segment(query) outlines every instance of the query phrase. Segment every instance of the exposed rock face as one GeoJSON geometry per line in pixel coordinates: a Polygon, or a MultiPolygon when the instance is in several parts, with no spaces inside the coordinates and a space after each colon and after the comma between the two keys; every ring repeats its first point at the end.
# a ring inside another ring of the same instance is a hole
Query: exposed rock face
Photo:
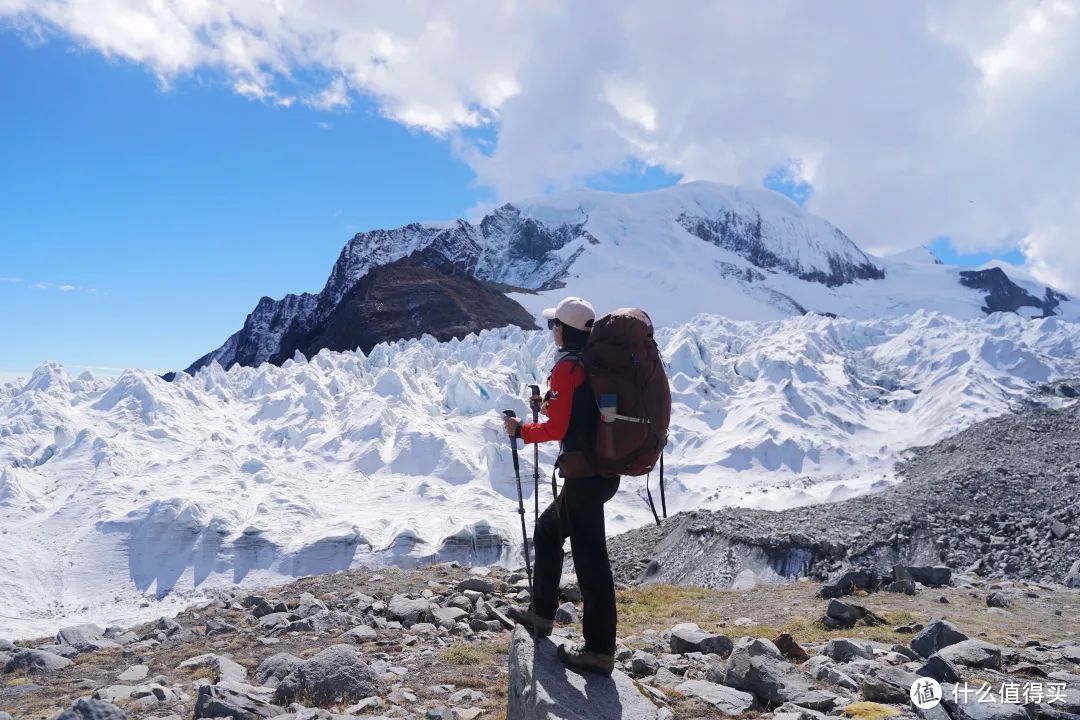
{"type": "Polygon", "coordinates": [[[311,703],[322,706],[338,703],[354,702],[379,693],[382,685],[377,676],[362,659],[354,645],[333,645],[295,668],[293,672],[279,682],[274,697],[280,703],[284,704],[299,696],[309,699],[311,703]]]}
{"type": "Polygon", "coordinates": [[[280,349],[268,358],[271,363],[280,364],[299,351],[309,358],[322,349],[368,351],[380,342],[418,337],[426,333],[442,341],[487,329],[512,325],[530,329],[536,328],[533,317],[493,285],[470,276],[425,265],[422,258],[409,257],[372,270],[351,288],[324,318],[310,329],[298,324],[290,328],[281,339],[280,349]]]}
{"type": "MultiPolygon", "coordinates": [[[[885,272],[879,268],[840,231],[835,229],[836,236],[832,245],[818,249],[827,259],[828,270],[804,267],[798,259],[781,253],[766,240],[769,233],[760,213],[742,214],[729,210],[712,217],[705,217],[684,214],[678,218],[679,224],[690,233],[706,241],[742,256],[758,267],[769,270],[779,270],[808,281],[817,282],[830,286],[836,286],[862,279],[882,279],[885,272]]],[[[802,241],[812,244],[814,239],[808,235],[802,241]]]]}
{"type": "Polygon", "coordinates": [[[509,684],[506,717],[521,720],[612,720],[619,718],[630,720],[659,720],[659,711],[634,685],[628,676],[617,669],[610,677],[579,674],[567,668],[558,658],[556,643],[542,639],[535,647],[526,629],[519,627],[513,632],[509,654],[509,684]]]}
{"type": "Polygon", "coordinates": [[[962,285],[987,292],[983,309],[987,314],[994,312],[1017,312],[1022,308],[1031,308],[1037,312],[1036,317],[1048,317],[1056,314],[1055,310],[1062,301],[1068,301],[1068,297],[1049,288],[1045,288],[1045,293],[1042,298],[1036,297],[1012,281],[1001,268],[994,267],[982,270],[960,271],[960,281],[962,285]]]}

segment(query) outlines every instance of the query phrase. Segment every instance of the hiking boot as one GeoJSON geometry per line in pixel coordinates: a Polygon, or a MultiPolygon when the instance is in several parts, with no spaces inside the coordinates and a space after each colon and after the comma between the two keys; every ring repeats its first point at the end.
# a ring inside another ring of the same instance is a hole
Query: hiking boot
{"type": "Polygon", "coordinates": [[[558,657],[567,665],[575,670],[591,672],[609,676],[613,672],[615,659],[613,654],[600,653],[587,650],[582,644],[569,648],[565,645],[560,645],[557,651],[558,657]]]}
{"type": "Polygon", "coordinates": [[[554,623],[552,619],[547,619],[536,615],[532,607],[525,609],[515,607],[511,607],[507,610],[506,614],[510,619],[527,628],[538,638],[545,638],[551,635],[554,623]]]}

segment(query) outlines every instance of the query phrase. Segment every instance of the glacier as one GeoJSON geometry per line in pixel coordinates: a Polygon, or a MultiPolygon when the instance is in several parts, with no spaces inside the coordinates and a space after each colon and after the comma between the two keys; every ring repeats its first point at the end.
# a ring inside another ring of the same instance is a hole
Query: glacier
{"type": "MultiPolygon", "coordinates": [[[[44,363],[27,380],[0,385],[0,637],[46,634],[72,622],[126,623],[167,614],[218,586],[269,584],[300,575],[387,564],[414,565],[439,560],[515,564],[520,556],[514,479],[508,441],[499,428],[503,408],[526,416],[525,385],[544,382],[553,353],[548,332],[504,328],[441,343],[430,337],[377,345],[371,352],[332,352],[225,371],[215,363],[169,383],[148,370],[131,369],[112,379],[70,374],[60,364],[44,363]]],[[[673,389],[673,421],[666,456],[668,511],[737,505],[776,509],[870,493],[896,482],[892,464],[910,447],[928,444],[1025,402],[1039,383],[1080,374],[1080,324],[1053,318],[1029,320],[1010,313],[963,319],[923,310],[910,315],[867,320],[808,315],[769,321],[742,321],[706,314],[656,331],[673,389]]],[[[652,522],[644,497],[646,478],[626,478],[608,510],[609,534],[652,522]]],[[[548,502],[554,446],[541,446],[541,501],[548,502]]],[[[527,506],[533,503],[531,451],[521,453],[527,506]]]]}

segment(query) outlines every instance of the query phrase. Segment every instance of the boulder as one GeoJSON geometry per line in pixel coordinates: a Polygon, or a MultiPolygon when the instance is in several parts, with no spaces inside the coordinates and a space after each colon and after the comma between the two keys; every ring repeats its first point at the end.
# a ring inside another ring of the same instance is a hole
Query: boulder
{"type": "Polygon", "coordinates": [[[940,683],[946,683],[955,684],[960,682],[960,676],[954,664],[948,660],[942,657],[940,653],[936,653],[929,658],[915,673],[921,676],[932,678],[940,683]]]}
{"type": "Polygon", "coordinates": [[[635,650],[630,660],[631,666],[631,675],[636,678],[655,675],[661,666],[657,657],[643,650],[635,650]]]}
{"type": "Polygon", "coordinates": [[[1005,609],[1011,606],[1011,600],[1003,593],[999,591],[994,591],[986,598],[986,604],[988,607],[1005,609]]]}
{"type": "Polygon", "coordinates": [[[71,660],[50,652],[36,649],[17,649],[9,658],[4,669],[5,672],[13,672],[17,670],[24,670],[28,672],[53,672],[73,665],[71,660]]]}
{"type": "Polygon", "coordinates": [[[825,616],[821,620],[829,629],[845,629],[853,627],[857,624],[861,624],[869,626],[876,626],[885,624],[885,619],[863,606],[834,599],[831,599],[827,607],[825,616]]]}
{"type": "Polygon", "coordinates": [[[459,621],[463,620],[469,616],[468,612],[458,607],[449,606],[447,607],[440,607],[433,609],[431,613],[433,622],[440,627],[449,628],[453,627],[459,621]]]}
{"type": "Polygon", "coordinates": [[[1029,716],[1023,705],[1012,703],[977,701],[975,693],[965,700],[962,696],[954,700],[951,693],[945,692],[943,698],[942,703],[954,720],[1028,720],[1029,716]]]}
{"type": "Polygon", "coordinates": [[[215,683],[224,681],[240,683],[246,679],[247,669],[225,656],[213,654],[204,654],[187,659],[177,666],[178,670],[186,669],[209,668],[213,674],[215,683]]]}
{"type": "Polygon", "coordinates": [[[676,686],[675,690],[683,695],[701,700],[717,709],[724,715],[737,716],[750,709],[754,703],[754,695],[733,688],[703,680],[689,680],[676,686]]]}
{"type": "Polygon", "coordinates": [[[567,602],[559,606],[556,611],[554,619],[558,622],[568,624],[576,622],[578,618],[577,610],[573,603],[567,602]]]}
{"type": "Polygon", "coordinates": [[[119,684],[96,689],[92,695],[93,699],[101,700],[109,702],[114,702],[131,698],[134,687],[130,685],[119,684]]]}
{"type": "Polygon", "coordinates": [[[496,581],[488,577],[474,576],[470,576],[459,582],[455,587],[456,591],[461,592],[468,590],[479,592],[488,595],[496,593],[498,589],[496,581]]]}
{"type": "Polygon", "coordinates": [[[203,685],[199,687],[193,718],[197,720],[203,718],[231,718],[235,720],[258,720],[286,715],[285,709],[271,703],[267,694],[247,685],[226,682],[215,685],[203,685]]]}
{"type": "Polygon", "coordinates": [[[368,625],[359,625],[342,634],[341,638],[359,644],[371,641],[376,639],[378,635],[377,631],[368,625]]]}
{"type": "Polygon", "coordinates": [[[1000,647],[975,639],[970,639],[947,646],[937,652],[940,656],[951,663],[968,667],[998,670],[1002,667],[1002,651],[1000,647]]]}
{"type": "Polygon", "coordinates": [[[149,671],[148,665],[134,665],[119,674],[116,678],[121,682],[137,682],[146,678],[149,671]]]}
{"type": "Polygon", "coordinates": [[[526,628],[518,627],[513,631],[509,652],[509,668],[507,708],[506,717],[521,720],[660,720],[660,712],[637,688],[628,676],[616,669],[610,677],[574,672],[558,659],[556,642],[566,642],[563,638],[540,639],[535,646],[526,628]]]}
{"type": "MultiPolygon", "coordinates": [[[[428,599],[412,599],[402,595],[396,595],[391,598],[387,608],[387,614],[390,619],[400,621],[404,624],[409,625],[419,622],[424,622],[429,619],[434,608],[433,604],[428,599]]],[[[475,580],[483,578],[469,578],[466,580],[475,580]]]]}
{"type": "Polygon", "coordinates": [[[356,626],[360,622],[360,618],[345,612],[333,610],[316,610],[305,617],[289,624],[287,628],[289,630],[316,632],[320,633],[335,630],[342,630],[356,626]]]}
{"type": "Polygon", "coordinates": [[[56,637],[57,643],[70,646],[81,652],[97,649],[96,643],[105,640],[103,628],[93,624],[81,624],[63,628],[59,630],[56,637]]]}
{"type": "Polygon", "coordinates": [[[581,602],[583,598],[575,573],[566,573],[561,576],[559,588],[562,596],[566,601],[573,603],[581,602]]]}
{"type": "Polygon", "coordinates": [[[281,681],[293,673],[304,661],[300,658],[292,654],[282,652],[265,659],[256,670],[255,679],[261,686],[276,688],[281,681]]]}
{"type": "Polygon", "coordinates": [[[380,693],[382,684],[376,674],[363,660],[354,646],[341,644],[331,646],[300,665],[278,684],[275,693],[276,702],[285,704],[300,696],[317,705],[352,702],[380,693]]]}
{"type": "Polygon", "coordinates": [[[76,701],[70,708],[59,715],[55,720],[125,720],[129,717],[124,711],[111,703],[106,701],[84,698],[76,701]]]}
{"type": "Polygon", "coordinates": [[[874,659],[873,647],[869,643],[845,638],[834,638],[827,643],[823,651],[824,655],[839,663],[845,663],[855,658],[874,659]]]}
{"type": "Polygon", "coordinates": [[[871,668],[864,676],[860,688],[861,693],[865,699],[876,702],[887,703],[909,703],[911,687],[917,679],[916,675],[898,667],[886,666],[879,665],[871,668]]]}
{"type": "Polygon", "coordinates": [[[951,569],[946,566],[902,566],[913,581],[929,587],[941,587],[951,585],[951,569]]]}
{"type": "Polygon", "coordinates": [[[696,625],[686,624],[671,629],[669,637],[669,645],[671,652],[682,654],[697,652],[726,656],[731,653],[733,646],[732,640],[726,636],[707,633],[698,629],[696,625]]]}
{"type": "Polygon", "coordinates": [[[298,606],[296,610],[296,615],[301,619],[310,617],[318,613],[324,612],[328,611],[328,607],[320,600],[310,593],[305,592],[301,594],[298,606]]]}
{"type": "Polygon", "coordinates": [[[931,621],[928,625],[913,638],[910,644],[911,648],[923,658],[928,658],[935,653],[945,647],[967,640],[968,636],[961,631],[955,626],[944,620],[936,619],[931,621]]]}
{"type": "Polygon", "coordinates": [[[823,598],[836,598],[849,594],[856,589],[872,590],[880,587],[882,579],[879,573],[873,568],[853,569],[843,570],[831,577],[818,591],[818,595],[823,598]]]}
{"type": "Polygon", "coordinates": [[[782,658],[779,650],[770,641],[745,637],[736,642],[729,658],[724,679],[724,684],[753,694],[762,704],[775,705],[790,702],[817,710],[826,710],[834,706],[838,700],[837,696],[829,692],[813,689],[810,685],[808,678],[782,658]]]}

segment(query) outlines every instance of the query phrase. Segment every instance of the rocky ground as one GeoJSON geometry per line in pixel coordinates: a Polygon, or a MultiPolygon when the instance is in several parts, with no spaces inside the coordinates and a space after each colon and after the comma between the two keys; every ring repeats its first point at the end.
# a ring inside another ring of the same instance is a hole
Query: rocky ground
{"type": "MultiPolygon", "coordinates": [[[[661,528],[645,528],[613,538],[609,546],[617,576],[627,582],[648,581],[716,587],[738,587],[805,576],[821,579],[852,564],[871,564],[886,572],[896,563],[942,564],[992,577],[1044,580],[1080,585],[1080,402],[1058,409],[1036,404],[1018,413],[985,421],[932,446],[914,449],[898,468],[902,482],[884,491],[836,503],[797,508],[778,512],[740,508],[682,513],[667,520],[661,528]]],[[[1044,394],[1073,398],[1080,384],[1074,382],[1045,387],[1044,394]]]]}
{"type": "MultiPolygon", "coordinates": [[[[357,571],[304,579],[266,592],[225,595],[168,619],[131,629],[84,626],[63,629],[56,638],[0,645],[0,710],[16,718],[279,718],[319,720],[347,717],[432,718],[618,717],[587,702],[585,713],[562,712],[561,702],[601,697],[605,681],[573,677],[564,669],[540,674],[554,700],[538,715],[521,697],[522,662],[512,663],[508,653],[529,639],[513,637],[501,608],[528,596],[520,573],[439,566],[417,570],[357,571]]],[[[983,720],[989,710],[1011,720],[1074,720],[1080,713],[1080,591],[1058,585],[1020,581],[991,582],[973,575],[947,579],[952,584],[936,588],[912,580],[910,593],[858,590],[858,572],[838,587],[805,581],[736,591],[654,585],[620,589],[619,692],[635,694],[617,705],[649,709],[624,717],[713,718],[735,715],[792,720],[817,720],[820,713],[871,720],[915,713],[905,693],[918,672],[938,678],[950,692],[956,682],[991,683],[1000,695],[1002,682],[1063,684],[1064,702],[998,703],[929,720],[983,720]],[[853,590],[856,596],[823,597],[853,590]]],[[[576,587],[567,581],[556,641],[580,635],[576,587]]],[[[911,573],[929,582],[937,578],[914,567],[911,573]]]]}

